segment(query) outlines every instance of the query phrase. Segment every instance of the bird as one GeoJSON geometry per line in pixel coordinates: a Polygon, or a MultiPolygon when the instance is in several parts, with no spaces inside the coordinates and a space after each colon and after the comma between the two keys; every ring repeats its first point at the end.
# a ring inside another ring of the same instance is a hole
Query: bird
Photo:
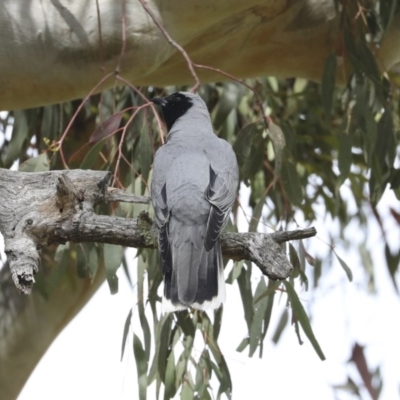
{"type": "Polygon", "coordinates": [[[155,97],[150,101],[159,106],[168,131],[166,142],[157,151],[154,157],[151,187],[151,196],[158,236],[158,245],[161,256],[161,263],[164,280],[164,292],[162,303],[164,312],[174,312],[189,308],[201,310],[217,309],[225,300],[224,268],[220,240],[220,235],[227,223],[236,197],[239,181],[239,174],[236,156],[231,145],[214,133],[211,118],[205,103],[198,95],[188,92],[177,92],[165,97],[155,97]]]}

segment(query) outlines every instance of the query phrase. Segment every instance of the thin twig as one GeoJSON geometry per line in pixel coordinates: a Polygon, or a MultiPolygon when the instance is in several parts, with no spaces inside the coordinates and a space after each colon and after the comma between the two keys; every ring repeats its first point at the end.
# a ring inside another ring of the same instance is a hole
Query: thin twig
{"type": "Polygon", "coordinates": [[[86,102],[95,91],[108,79],[114,75],[113,71],[112,73],[109,73],[100,80],[91,90],[84,98],[72,117],[58,142],[56,144],[59,148],[60,155],[63,166],[65,169],[69,169],[67,164],[65,160],[64,154],[62,148],[62,144],[70,129],[77,116],[83,107],[86,102]]]}
{"type": "Polygon", "coordinates": [[[113,181],[112,185],[114,185],[115,181],[116,181],[119,168],[120,161],[122,157],[122,145],[124,141],[127,130],[129,126],[140,110],[148,106],[149,105],[145,104],[136,109],[134,113],[131,116],[123,128],[121,138],[118,147],[118,155],[117,159],[114,173],[113,177],[113,181]]]}
{"type": "Polygon", "coordinates": [[[215,72],[241,84],[250,90],[254,95],[265,125],[265,126],[268,131],[270,118],[265,114],[262,100],[256,90],[242,80],[220,69],[209,66],[194,63],[184,48],[174,41],[163,25],[158,21],[154,14],[148,6],[145,0],[139,0],[145,10],[152,19],[155,24],[161,32],[165,37],[169,43],[179,51],[185,59],[191,74],[195,82],[195,84],[191,89],[192,92],[196,92],[200,86],[201,82],[196,71],[196,68],[200,69],[209,70],[215,72]]]}
{"type": "Polygon", "coordinates": [[[175,41],[172,38],[163,25],[159,22],[154,14],[148,6],[146,0],[139,0],[145,10],[150,17],[170,44],[178,50],[186,60],[189,70],[195,82],[195,84],[191,89],[192,92],[196,92],[201,83],[199,78],[194,68],[194,64],[187,53],[182,46],[181,46],[175,41]]]}
{"type": "Polygon", "coordinates": [[[154,116],[157,122],[158,128],[160,133],[161,143],[164,144],[164,135],[162,127],[162,123],[158,113],[153,103],[139,90],[127,80],[121,76],[117,75],[116,79],[119,80],[128,86],[144,100],[151,108],[154,116]]]}

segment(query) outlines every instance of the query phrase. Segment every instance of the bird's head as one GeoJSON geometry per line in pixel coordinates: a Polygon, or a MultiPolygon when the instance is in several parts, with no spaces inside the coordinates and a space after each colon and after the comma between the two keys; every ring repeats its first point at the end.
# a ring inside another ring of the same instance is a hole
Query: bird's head
{"type": "Polygon", "coordinates": [[[169,132],[174,124],[178,119],[186,114],[189,110],[201,112],[205,110],[208,113],[206,105],[202,99],[198,95],[188,92],[177,92],[165,97],[156,97],[151,100],[153,103],[161,107],[162,113],[167,126],[169,132]]]}

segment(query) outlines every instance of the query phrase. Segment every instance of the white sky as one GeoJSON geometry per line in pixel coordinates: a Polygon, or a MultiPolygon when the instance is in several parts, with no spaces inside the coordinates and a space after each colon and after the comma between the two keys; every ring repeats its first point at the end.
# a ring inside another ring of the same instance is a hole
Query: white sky
{"type": "MultiPolygon", "coordinates": [[[[380,241],[380,231],[371,220],[369,245],[375,247],[374,264],[379,295],[373,296],[365,294],[365,277],[357,255],[357,247],[349,252],[337,246],[337,251],[353,270],[354,282],[349,283],[337,260],[325,274],[318,290],[314,293],[298,292],[304,306],[312,316],[312,327],[326,357],[327,361],[321,362],[303,333],[304,344],[300,346],[292,327],[286,329],[277,347],[270,341],[286,300],[285,296],[275,303],[268,336],[265,341],[264,356],[261,360],[255,356],[249,360],[246,351],[238,354],[235,349],[246,334],[246,328],[237,284],[227,286],[227,301],[224,307],[223,323],[219,341],[229,366],[233,383],[233,399],[321,399],[326,400],[335,399],[331,386],[346,383],[348,372],[355,382],[362,382],[355,368],[345,366],[351,354],[351,346],[354,341],[367,346],[366,353],[368,363],[371,368],[381,365],[384,384],[380,400],[399,398],[400,376],[400,324],[397,319],[400,314],[400,302],[391,285],[382,256],[383,250],[380,241]],[[315,296],[310,311],[311,297],[315,296]]],[[[132,350],[131,334],[124,359],[120,362],[122,332],[126,317],[135,300],[135,293],[129,286],[123,272],[119,269],[120,291],[116,296],[110,296],[107,284],[103,285],[86,307],[59,336],[34,371],[18,400],[47,399],[138,399],[136,368],[132,350]]],[[[320,219],[315,224],[320,239],[327,240],[326,232],[333,228],[331,221],[320,219]]],[[[400,207],[393,195],[388,192],[380,205],[380,210],[386,210],[389,204],[400,212],[400,207]]],[[[310,253],[316,253],[326,246],[317,237],[306,241],[310,253]]],[[[354,245],[363,235],[356,227],[351,227],[350,235],[354,235],[354,245]]],[[[398,228],[388,222],[388,229],[393,228],[393,237],[398,241],[398,228]]],[[[155,398],[155,388],[149,388],[148,399],[155,398]]],[[[362,393],[364,399],[370,399],[365,389],[362,393]]],[[[342,395],[340,399],[354,399],[349,395],[342,395]]],[[[258,282],[260,275],[256,273],[253,281],[258,282]]]]}

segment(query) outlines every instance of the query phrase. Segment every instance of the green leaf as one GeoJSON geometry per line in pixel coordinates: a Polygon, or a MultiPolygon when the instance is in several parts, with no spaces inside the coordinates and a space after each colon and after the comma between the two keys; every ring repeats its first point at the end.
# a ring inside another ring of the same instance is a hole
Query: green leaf
{"type": "Polygon", "coordinates": [[[197,364],[195,364],[196,372],[196,382],[195,389],[198,393],[199,400],[212,400],[210,395],[207,389],[211,375],[211,366],[209,353],[207,349],[204,349],[197,364]]]}
{"type": "Polygon", "coordinates": [[[296,318],[300,324],[305,334],[310,341],[314,349],[322,361],[326,359],[315,337],[311,327],[309,319],[298,297],[296,292],[292,286],[289,281],[283,281],[294,313],[295,313],[296,318]]]}
{"type": "Polygon", "coordinates": [[[140,166],[141,174],[143,179],[141,183],[142,185],[142,194],[144,194],[147,187],[145,183],[147,183],[149,178],[150,169],[152,162],[153,155],[152,154],[152,144],[150,139],[151,129],[150,131],[146,118],[141,130],[140,137],[139,147],[140,155],[140,166]]]}
{"type": "Polygon", "coordinates": [[[262,345],[267,333],[269,326],[271,318],[274,301],[276,290],[279,287],[280,283],[275,281],[269,280],[268,283],[267,287],[267,291],[271,289],[271,293],[268,296],[267,300],[267,304],[264,315],[262,333],[260,341],[260,358],[262,358],[263,347],[262,345]]]}
{"type": "Polygon", "coordinates": [[[398,287],[396,279],[396,274],[398,270],[400,261],[400,251],[396,254],[393,255],[388,245],[389,244],[385,244],[385,255],[388,268],[389,272],[394,288],[398,294],[399,292],[398,287]]]}
{"type": "Polygon", "coordinates": [[[221,96],[212,114],[213,118],[213,125],[217,132],[226,120],[228,116],[237,106],[241,99],[241,95],[243,91],[242,87],[239,83],[233,82],[223,82],[223,88],[221,96]]]}
{"type": "Polygon", "coordinates": [[[213,369],[216,374],[217,378],[220,382],[220,385],[217,396],[217,400],[220,399],[222,392],[231,400],[232,387],[232,383],[228,366],[222,353],[217,343],[214,339],[212,325],[206,313],[202,314],[202,328],[204,332],[209,333],[205,335],[204,334],[206,342],[209,346],[209,348],[217,364],[217,367],[213,362],[211,365],[213,369]]]}
{"type": "Polygon", "coordinates": [[[38,114],[40,110],[38,107],[33,109],[15,111],[13,114],[14,118],[14,122],[12,132],[12,136],[10,142],[4,144],[6,150],[3,154],[4,160],[4,167],[8,168],[26,152],[26,144],[29,138],[35,134],[38,120],[38,114]]]}
{"type": "Polygon", "coordinates": [[[293,267],[294,268],[292,273],[291,276],[295,278],[299,275],[301,268],[300,260],[296,250],[295,250],[294,246],[290,243],[289,244],[289,258],[291,263],[293,267]]]}
{"type": "Polygon", "coordinates": [[[103,140],[98,142],[94,145],[91,148],[87,153],[85,157],[80,166],[81,169],[92,169],[95,163],[98,159],[99,158],[99,154],[104,146],[107,140],[103,140]]]}
{"type": "MultiPolygon", "coordinates": [[[[262,330],[263,326],[264,316],[267,306],[267,298],[257,302],[253,301],[254,309],[254,313],[253,318],[251,324],[249,336],[250,345],[249,352],[249,357],[252,357],[258,346],[259,346],[262,335],[262,330]]],[[[259,297],[261,293],[265,291],[267,287],[264,278],[262,277],[256,289],[254,297],[257,298],[259,297]]]]}
{"type": "Polygon", "coordinates": [[[142,343],[136,334],[134,334],[133,339],[133,346],[134,354],[137,366],[138,381],[139,391],[139,400],[146,400],[147,394],[147,370],[148,364],[145,352],[143,348],[142,343]]]}
{"type": "Polygon", "coordinates": [[[88,245],[85,243],[81,243],[77,245],[77,273],[80,278],[85,278],[87,275],[87,261],[88,257],[87,253],[89,249],[88,250],[88,245]]]}
{"type": "Polygon", "coordinates": [[[110,244],[104,244],[103,251],[104,263],[106,271],[106,275],[107,281],[109,285],[111,294],[116,294],[118,291],[118,278],[116,272],[121,264],[123,254],[123,250],[122,246],[110,244]]]}
{"type": "Polygon", "coordinates": [[[338,255],[334,250],[334,253],[338,260],[341,266],[345,272],[349,281],[351,282],[353,278],[352,272],[348,265],[346,264],[342,258],[338,256],[338,255]]]}
{"type": "Polygon", "coordinates": [[[241,272],[237,280],[242,300],[244,311],[245,319],[248,327],[248,331],[250,332],[251,322],[253,318],[253,297],[251,287],[251,263],[246,261],[247,268],[242,268],[241,272]]]}
{"type": "Polygon", "coordinates": [[[122,340],[121,353],[121,361],[122,361],[126,345],[127,337],[129,332],[129,328],[131,323],[132,313],[132,308],[129,312],[124,325],[123,336],[122,340]]]}
{"type": "Polygon", "coordinates": [[[235,261],[232,269],[229,274],[227,280],[226,278],[226,283],[233,284],[233,282],[237,279],[241,272],[244,262],[243,260],[239,261],[235,261]]]}
{"type": "Polygon", "coordinates": [[[218,339],[222,324],[223,306],[222,306],[215,310],[214,309],[214,314],[213,331],[213,335],[215,340],[219,340],[218,339]]]}
{"type": "MultiPolygon", "coordinates": [[[[171,334],[172,314],[168,313],[163,315],[159,322],[156,324],[154,337],[155,345],[155,352],[150,370],[148,377],[148,384],[150,385],[154,380],[157,376],[159,382],[164,382],[165,378],[165,372],[167,360],[169,344],[172,339],[171,334]]],[[[153,312],[157,312],[154,309],[153,312]]]]}
{"type": "Polygon", "coordinates": [[[334,92],[335,87],[336,71],[336,54],[332,52],[327,58],[324,66],[321,85],[322,103],[325,112],[326,120],[330,122],[332,113],[332,108],[334,92]]]}
{"type": "Polygon", "coordinates": [[[48,159],[47,152],[43,152],[43,153],[36,157],[27,160],[19,166],[19,171],[24,172],[40,172],[49,171],[50,167],[49,161],[48,159]]]}
{"type": "Polygon", "coordinates": [[[193,322],[192,318],[190,314],[187,310],[183,310],[180,312],[175,314],[175,315],[177,319],[177,324],[182,330],[185,336],[189,336],[194,337],[196,328],[193,322]]]}
{"type": "Polygon", "coordinates": [[[194,391],[193,389],[187,381],[184,381],[182,387],[181,396],[181,400],[193,400],[194,398],[194,391]]]}
{"type": "Polygon", "coordinates": [[[268,130],[267,132],[273,144],[275,156],[274,179],[273,183],[274,187],[281,170],[283,154],[283,150],[286,144],[285,136],[282,130],[279,126],[275,125],[272,120],[270,120],[268,130]]]}
{"type": "Polygon", "coordinates": [[[299,177],[295,164],[289,160],[287,160],[282,164],[281,175],[282,183],[291,203],[294,205],[300,206],[303,200],[303,189],[301,185],[299,177]]]}
{"type": "Polygon", "coordinates": [[[139,313],[139,317],[143,333],[144,340],[145,346],[144,345],[147,362],[150,358],[151,346],[151,332],[149,324],[145,314],[144,306],[142,302],[139,302],[138,307],[139,313]]]}
{"type": "Polygon", "coordinates": [[[168,358],[167,363],[165,374],[165,385],[164,400],[168,400],[174,397],[176,392],[175,383],[175,362],[174,353],[175,352],[171,351],[168,358]]]}
{"type": "Polygon", "coordinates": [[[287,325],[288,321],[288,312],[286,308],[285,308],[282,313],[281,317],[277,326],[274,334],[272,340],[274,344],[277,344],[284,330],[287,325]]]}
{"type": "Polygon", "coordinates": [[[352,139],[351,135],[345,132],[339,133],[339,146],[338,161],[338,165],[340,173],[340,181],[342,184],[349,175],[352,163],[352,139]]]}
{"type": "Polygon", "coordinates": [[[259,122],[257,123],[252,123],[245,126],[239,133],[233,146],[238,162],[241,174],[244,180],[247,181],[255,176],[254,175],[261,169],[264,154],[265,140],[263,139],[264,125],[263,123],[259,122]]]}
{"type": "Polygon", "coordinates": [[[265,194],[258,202],[255,207],[254,206],[252,217],[249,226],[249,232],[256,232],[262,213],[263,208],[265,204],[266,198],[265,194]]]}
{"type": "Polygon", "coordinates": [[[95,245],[91,245],[91,246],[89,251],[87,269],[88,267],[90,277],[92,281],[95,277],[98,269],[99,264],[98,253],[95,245]]]}
{"type": "Polygon", "coordinates": [[[242,352],[249,344],[249,337],[248,339],[247,337],[243,339],[239,345],[236,350],[238,352],[242,352]]]}

